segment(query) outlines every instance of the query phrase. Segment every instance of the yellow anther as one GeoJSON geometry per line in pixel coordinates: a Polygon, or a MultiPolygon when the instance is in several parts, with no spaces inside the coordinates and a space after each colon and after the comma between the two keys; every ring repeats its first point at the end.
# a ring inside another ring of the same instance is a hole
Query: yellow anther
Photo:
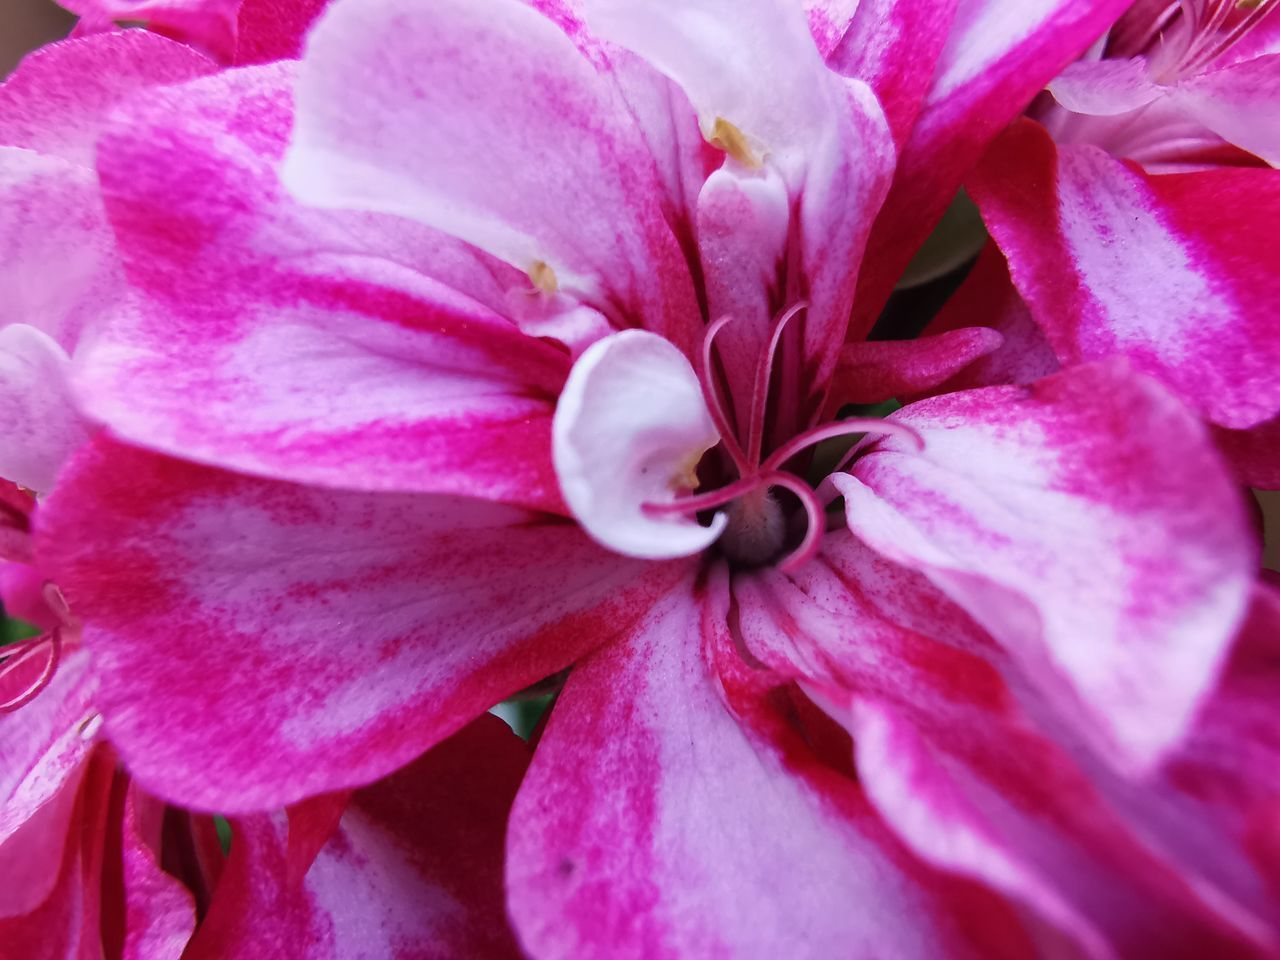
{"type": "Polygon", "coordinates": [[[678,464],[669,482],[669,489],[680,493],[696,490],[700,484],[697,474],[697,467],[703,455],[702,451],[694,451],[678,464]]]}
{"type": "Polygon", "coordinates": [[[1264,0],[1237,0],[1236,7],[1241,10],[1254,10],[1261,6],[1264,0]]]}
{"type": "Polygon", "coordinates": [[[721,117],[717,117],[711,135],[708,140],[712,145],[722,150],[740,163],[753,169],[761,167],[761,160],[753,153],[746,137],[738,127],[721,117]]]}
{"type": "Polygon", "coordinates": [[[558,290],[558,282],[554,271],[551,266],[544,261],[536,260],[528,271],[528,277],[535,287],[547,294],[555,294],[558,290]]]}

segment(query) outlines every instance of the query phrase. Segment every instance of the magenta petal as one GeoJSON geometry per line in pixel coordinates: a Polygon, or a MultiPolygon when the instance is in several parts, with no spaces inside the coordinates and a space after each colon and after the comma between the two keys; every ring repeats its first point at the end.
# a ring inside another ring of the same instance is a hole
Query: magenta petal
{"type": "Polygon", "coordinates": [[[714,582],[710,589],[684,584],[659,601],[638,628],[575,669],[556,705],[512,814],[507,871],[511,915],[526,950],[538,957],[940,957],[1016,955],[1017,928],[983,926],[987,919],[1000,924],[1000,910],[974,890],[966,930],[957,925],[961,889],[919,869],[883,831],[853,782],[820,765],[786,721],[779,705],[738,660],[727,634],[725,585],[714,582]],[[718,678],[707,660],[722,660],[718,678]],[[788,875],[804,882],[778,883],[788,875]]]}
{"type": "Polygon", "coordinates": [[[908,341],[863,341],[846,344],[842,350],[831,389],[831,402],[835,405],[848,403],[875,404],[893,398],[905,398],[928,391],[951,378],[976,361],[998,350],[1004,339],[995,329],[983,327],[967,327],[908,341]]]}
{"type": "Polygon", "coordinates": [[[964,0],[958,12],[920,116],[900,154],[893,187],[876,222],[860,277],[853,330],[859,337],[869,330],[899,276],[951,201],[962,180],[994,136],[1020,113],[1048,82],[1098,38],[1132,0],[1100,0],[1086,4],[1072,0],[964,0]]]}
{"type": "Polygon", "coordinates": [[[29,55],[0,88],[0,144],[16,146],[59,157],[83,166],[92,166],[96,141],[112,109],[131,94],[149,87],[182,82],[213,71],[216,65],[186,46],[137,29],[50,44],[29,55]]]}
{"type": "Polygon", "coordinates": [[[507,814],[529,757],[526,746],[496,718],[483,716],[399,772],[355,792],[338,829],[299,884],[289,882],[283,817],[265,815],[235,820],[230,860],[215,892],[212,908],[187,954],[190,960],[251,960],[286,956],[300,960],[366,960],[377,957],[503,958],[519,956],[504,915],[502,891],[502,847],[507,814]]]}
{"type": "Polygon", "coordinates": [[[1159,385],[1116,364],[1075,368],[1025,387],[998,387],[952,394],[913,404],[894,417],[924,437],[923,453],[887,437],[834,483],[844,495],[850,528],[883,555],[920,570],[1004,643],[1051,703],[1079,716],[1083,732],[1099,738],[1128,765],[1148,766],[1174,746],[1212,685],[1246,604],[1258,553],[1239,492],[1198,421],[1159,385]]]}
{"type": "Polygon", "coordinates": [[[80,618],[102,682],[98,701],[112,739],[138,780],[155,794],[189,806],[232,812],[259,810],[370,781],[396,768],[503,698],[559,670],[627,624],[630,609],[675,573],[666,566],[622,560],[593,545],[574,525],[543,515],[461,498],[338,492],[255,479],[174,461],[102,439],[76,454],[39,515],[38,548],[80,618]]]}
{"type": "Polygon", "coordinates": [[[266,63],[282,59],[296,59],[301,56],[306,35],[314,21],[328,4],[330,0],[242,0],[237,20],[237,40],[235,62],[241,65],[266,63]]]}
{"type": "Polygon", "coordinates": [[[968,182],[988,226],[1008,258],[1013,280],[1060,358],[1068,363],[1120,354],[1176,390],[1219,425],[1241,430],[1273,417],[1280,409],[1280,281],[1269,251],[1274,224],[1280,217],[1280,180],[1271,170],[1231,169],[1149,177],[1093,147],[1056,147],[1043,129],[1027,120],[1009,129],[968,182]]]}
{"type": "Polygon", "coordinates": [[[1280,98],[1280,54],[1271,54],[1209,72],[1177,86],[1171,95],[1174,103],[1225,140],[1258,156],[1273,166],[1280,165],[1280,114],[1276,113],[1280,98]]]}
{"type": "Polygon", "coordinates": [[[84,651],[65,656],[50,685],[18,712],[0,715],[0,873],[6,881],[0,889],[0,917],[11,917],[29,913],[45,901],[57,882],[76,807],[77,796],[94,743],[95,712],[90,704],[93,688],[84,651]]]}
{"type": "Polygon", "coordinates": [[[1012,282],[1004,256],[994,243],[988,242],[964,282],[926,329],[925,333],[935,335],[980,324],[989,326],[1001,335],[1002,343],[998,349],[976,360],[942,386],[945,391],[985,386],[1029,383],[1058,371],[1060,365],[1050,346],[1012,282]]]}
{"type": "Polygon", "coordinates": [[[1280,490],[1280,416],[1246,430],[1229,430],[1215,427],[1213,434],[1219,448],[1228,460],[1243,483],[1251,487],[1266,490],[1280,490]]]}
{"type": "Polygon", "coordinates": [[[242,0],[64,0],[63,5],[81,17],[81,28],[101,29],[110,27],[114,21],[146,23],[149,30],[163,34],[203,50],[221,61],[229,62],[234,56],[236,33],[236,16],[242,0]]]}
{"type": "Polygon", "coordinates": [[[390,217],[306,211],[284,194],[274,172],[292,121],[289,66],[237,70],[136,101],[102,141],[99,164],[109,209],[131,279],[142,295],[137,310],[117,317],[82,362],[77,381],[86,410],[122,436],[154,449],[253,473],[345,488],[469,494],[553,509],[561,506],[550,454],[551,414],[569,362],[563,350],[526,336],[500,314],[513,273],[466,245],[390,217]]]}
{"type": "Polygon", "coordinates": [[[163,870],[159,862],[160,836],[165,806],[130,783],[123,806],[122,837],[122,876],[125,895],[124,938],[122,960],[177,960],[182,957],[195,927],[195,908],[191,893],[174,877],[163,870]]]}

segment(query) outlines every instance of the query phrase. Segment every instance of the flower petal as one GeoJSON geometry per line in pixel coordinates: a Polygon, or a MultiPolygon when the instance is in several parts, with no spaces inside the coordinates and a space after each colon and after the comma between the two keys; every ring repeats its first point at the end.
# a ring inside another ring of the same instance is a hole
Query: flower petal
{"type": "Polygon", "coordinates": [[[610,549],[629,556],[657,559],[694,555],[710,545],[721,533],[728,518],[719,513],[710,527],[700,526],[692,516],[654,517],[645,512],[645,504],[667,504],[697,485],[695,469],[704,452],[720,441],[695,372],[683,354],[666,340],[644,331],[625,331],[595,342],[574,365],[557,407],[554,423],[554,460],[561,488],[571,511],[591,536],[610,549]]]}
{"type": "Polygon", "coordinates": [[[1280,54],[1271,54],[1209,72],[1178,85],[1170,95],[1174,102],[1224,139],[1258,156],[1273,166],[1280,166],[1280,113],[1276,110],[1280,99],[1280,54]]]}
{"type": "Polygon", "coordinates": [[[962,0],[946,46],[939,60],[933,85],[911,135],[901,151],[892,189],[877,219],[859,281],[852,335],[859,340],[871,327],[905,267],[949,205],[963,179],[995,135],[1015,118],[1052,78],[1090,46],[1132,0],[1105,0],[1084,4],[1068,0],[962,0]]]}
{"type": "Polygon", "coordinates": [[[0,330],[0,422],[5,426],[0,438],[0,476],[35,491],[47,491],[52,487],[56,473],[69,454],[89,436],[88,428],[75,408],[67,381],[69,359],[58,344],[35,327],[15,323],[0,330]]]}
{"type": "Polygon", "coordinates": [[[685,583],[657,602],[643,623],[575,669],[555,706],[513,810],[508,846],[507,882],[511,915],[526,951],[542,957],[908,957],[1018,956],[1018,928],[986,894],[933,877],[904,855],[869,812],[854,782],[823,766],[785,720],[785,691],[768,691],[737,658],[726,630],[728,600],[723,580],[714,574],[709,589],[685,583]],[[777,883],[780,876],[805,877],[803,884],[777,883]]]}
{"type": "Polygon", "coordinates": [[[80,30],[95,29],[114,29],[114,21],[146,22],[148,30],[160,33],[205,51],[222,62],[230,62],[235,52],[236,15],[242,0],[66,0],[64,6],[81,17],[80,30]]]}
{"type": "Polygon", "coordinates": [[[265,481],[174,461],[101,439],[76,454],[38,517],[37,550],[80,618],[102,680],[98,703],[112,739],[135,776],[149,791],[182,805],[233,812],[259,810],[370,781],[406,762],[500,700],[559,670],[627,624],[638,597],[675,574],[666,566],[634,564],[595,548],[574,526],[552,517],[462,498],[340,492],[265,481]]]}
{"type": "Polygon", "coordinates": [[[618,327],[644,325],[685,346],[695,329],[696,308],[687,266],[661,211],[656,169],[617,91],[554,22],[518,0],[442,0],[427,8],[411,0],[341,0],[329,9],[310,36],[299,82],[299,111],[284,175],[289,187],[306,202],[327,207],[382,211],[406,216],[464,239],[526,272],[543,291],[562,290],[602,312],[618,327]]]}
{"type": "Polygon", "coordinates": [[[149,87],[178,83],[212,72],[216,65],[187,47],[139,29],[92,36],[46,45],[28,56],[0,88],[0,144],[22,147],[88,167],[93,165],[95,143],[113,108],[133,93],[149,87]]]}
{"type": "Polygon", "coordinates": [[[125,915],[122,919],[124,938],[121,960],[177,960],[182,957],[196,926],[195,906],[192,895],[176,878],[163,870],[160,863],[161,835],[165,806],[130,783],[125,796],[122,821],[119,825],[122,838],[121,849],[125,915]]]}
{"type": "Polygon", "coordinates": [[[1197,420],[1156,383],[1109,365],[1076,368],[1023,387],[991,388],[947,395],[912,405],[894,417],[924,437],[923,453],[887,437],[834,483],[844,496],[850,529],[884,555],[924,573],[1010,650],[1050,702],[1079,719],[1082,731],[1126,767],[1147,768],[1176,744],[1212,685],[1243,612],[1258,553],[1238,491],[1197,420]]]}
{"type": "Polygon", "coordinates": [[[1121,354],[1180,393],[1216,423],[1239,430],[1271,418],[1280,412],[1280,276],[1272,267],[1269,248],[1273,225],[1280,216],[1280,181],[1269,170],[1237,169],[1148,177],[1093,147],[1055,147],[1042,127],[1025,120],[1004,135],[969,181],[971,190],[997,243],[1008,257],[1013,280],[1059,356],[1066,364],[1121,354]]]}
{"type": "Polygon", "coordinates": [[[302,54],[305,37],[316,19],[331,0],[242,0],[237,19],[237,37],[235,62],[240,65],[266,63],[284,59],[298,59],[302,54]]]}
{"type": "Polygon", "coordinates": [[[285,196],[275,173],[292,120],[289,65],[241,69],[136,101],[102,142],[100,166],[107,203],[134,286],[142,295],[137,309],[116,317],[81,361],[76,383],[87,412],[125,438],[155,449],[248,472],[346,488],[461,493],[562,510],[551,463],[550,432],[553,402],[569,366],[565,351],[526,336],[500,314],[513,276],[504,266],[456,241],[393,218],[308,211],[285,196]]]}
{"type": "Polygon", "coordinates": [[[904,398],[928,391],[956,375],[973,363],[999,349],[1003,342],[1001,333],[986,327],[965,327],[913,340],[852,342],[843,347],[831,390],[831,404],[837,407],[846,403],[875,404],[894,398],[904,398]]]}
{"type": "Polygon", "coordinates": [[[528,748],[495,717],[481,717],[399,772],[355,792],[337,833],[322,850],[303,881],[290,884],[283,817],[265,815],[236,820],[230,858],[207,916],[187,955],[192,960],[243,960],[285,955],[302,960],[345,960],[412,955],[488,958],[519,956],[504,914],[502,891],[502,846],[508,812],[528,760],[528,748]]]}
{"type": "Polygon", "coordinates": [[[1048,85],[1048,90],[1063,107],[1072,112],[1094,116],[1112,116],[1127,113],[1146,105],[1161,96],[1163,91],[1149,78],[1146,58],[1136,57],[1131,59],[1082,60],[1070,65],[1048,85]]]}

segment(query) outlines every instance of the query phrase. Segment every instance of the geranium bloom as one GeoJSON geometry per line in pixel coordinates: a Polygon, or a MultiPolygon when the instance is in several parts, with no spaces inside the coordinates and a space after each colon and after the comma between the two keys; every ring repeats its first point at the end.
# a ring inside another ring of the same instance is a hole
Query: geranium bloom
{"type": "Polygon", "coordinates": [[[1071,66],[1048,87],[1056,103],[1037,107],[1031,116],[1001,137],[968,183],[989,229],[1008,260],[1012,279],[1056,357],[1066,364],[1120,355],[1173,388],[1212,424],[1243,479],[1257,486],[1280,487],[1280,373],[1280,280],[1271,250],[1273,226],[1280,214],[1280,176],[1270,168],[1280,157],[1280,3],[1186,0],[1180,3],[1137,2],[1089,57],[1071,66]]]}
{"type": "Polygon", "coordinates": [[[885,424],[832,419],[842,400],[928,390],[998,342],[980,331],[918,345],[844,345],[858,262],[903,148],[952,142],[936,131],[1001,125],[1034,90],[1002,87],[1025,64],[1053,72],[1094,38],[1114,11],[1062,14],[1068,4],[968,5],[954,34],[928,29],[929,58],[904,40],[927,11],[862,3],[852,24],[815,11],[816,37],[792,5],[770,3],[590,4],[587,15],[507,0],[341,0],[319,24],[297,78],[287,65],[232,71],[136,100],[98,144],[102,190],[140,301],[101,333],[76,379],[88,410],[113,430],[76,456],[40,516],[39,547],[84,623],[108,731],[140,782],[171,801],[244,814],[373,781],[402,766],[510,693],[574,664],[515,803],[506,854],[509,908],[524,948],[534,956],[1024,956],[1041,944],[1096,955],[1274,946],[1275,912],[1249,831],[1266,793],[1242,763],[1230,802],[1170,780],[1176,762],[1200,785],[1204,763],[1181,752],[1214,688],[1234,637],[1254,642],[1274,624],[1274,597],[1252,587],[1257,550],[1237,490],[1196,418],[1159,384],[1118,365],[1083,367],[1019,388],[967,391],[914,403],[885,424]],[[817,469],[812,449],[822,439],[864,432],[887,435],[858,447],[847,470],[817,469]],[[841,61],[876,87],[830,70],[842,38],[872,37],[879,61],[841,61]],[[929,95],[934,55],[944,82],[929,95]]]}

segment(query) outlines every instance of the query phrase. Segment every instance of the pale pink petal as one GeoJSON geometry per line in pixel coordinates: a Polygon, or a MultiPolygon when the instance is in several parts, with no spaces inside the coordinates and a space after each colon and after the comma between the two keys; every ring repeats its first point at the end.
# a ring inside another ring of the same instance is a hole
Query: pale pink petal
{"type": "Polygon", "coordinates": [[[985,386],[1028,383],[1058,371],[1060,365],[1048,342],[1010,279],[1006,260],[994,243],[988,242],[964,282],[926,329],[926,334],[936,335],[977,325],[990,326],[1002,336],[1002,345],[995,351],[979,358],[941,386],[942,392],[985,386]]]}
{"type": "Polygon", "coordinates": [[[1177,85],[1171,95],[1174,103],[1227,141],[1252,153],[1274,166],[1280,165],[1280,77],[1280,54],[1271,54],[1210,72],[1177,85]]]}
{"type": "Polygon", "coordinates": [[[284,194],[275,172],[292,120],[289,66],[244,69],[153,94],[136,102],[101,143],[100,167],[107,204],[139,302],[137,310],[120,314],[81,360],[76,382],[87,412],[123,437],[160,450],[249,472],[347,488],[466,493],[554,509],[561,508],[550,456],[551,415],[569,363],[564,350],[524,335],[502,315],[514,272],[465,245],[394,217],[306,211],[284,194]]]}
{"type": "Polygon", "coordinates": [[[831,402],[834,407],[845,403],[874,404],[893,398],[905,398],[928,391],[958,374],[970,365],[1000,348],[1004,339],[997,330],[984,327],[965,327],[930,336],[906,341],[863,341],[846,344],[842,350],[831,389],[831,402]]]}
{"type": "Polygon", "coordinates": [[[448,0],[425,7],[410,0],[345,0],[329,9],[310,36],[299,83],[299,112],[284,176],[290,187],[309,204],[401,214],[463,238],[531,275],[530,296],[561,290],[602,311],[616,327],[643,325],[687,347],[698,326],[687,264],[663,216],[656,168],[618,92],[554,22],[517,0],[448,0]]]}
{"type": "Polygon", "coordinates": [[[1079,717],[1082,733],[1129,767],[1148,767],[1174,746],[1212,685],[1244,610],[1257,552],[1240,495],[1198,420],[1160,386],[1115,364],[1074,368],[1024,387],[997,387],[951,394],[914,404],[894,416],[924,437],[922,453],[897,438],[883,440],[834,483],[844,496],[850,529],[884,555],[924,573],[1009,648],[1050,704],[1079,717]]]}
{"type": "Polygon", "coordinates": [[[510,912],[525,950],[538,957],[610,956],[619,958],[746,957],[764,958],[1025,956],[1021,933],[1002,907],[977,890],[948,882],[919,868],[884,831],[852,780],[823,765],[788,722],[787,691],[760,686],[762,676],[739,662],[727,633],[728,596],[722,578],[713,573],[709,589],[686,583],[655,604],[643,623],[575,669],[555,706],[513,810],[508,847],[507,880],[510,912]]]}
{"type": "Polygon", "coordinates": [[[1132,0],[1099,0],[1087,4],[1071,0],[962,0],[923,109],[900,155],[892,189],[877,220],[859,280],[855,317],[850,327],[857,338],[869,330],[907,264],[949,205],[964,177],[997,133],[1020,113],[1044,86],[1091,45],[1132,0]]]}
{"type": "Polygon", "coordinates": [[[596,547],[573,525],[556,518],[463,498],[325,491],[214,471],[99,440],[75,456],[38,516],[37,550],[85,626],[102,686],[97,700],[111,737],[134,775],[150,792],[185,805],[231,812],[257,810],[371,781],[409,760],[498,701],[563,668],[639,615],[644,597],[677,573],[666,565],[632,563],[596,547]]]}
{"type": "MultiPolygon", "coordinates": [[[[979,879],[1021,903],[1091,956],[1238,955],[1241,940],[1270,941],[1266,918],[1275,918],[1238,834],[1209,808],[1190,804],[1160,781],[1124,781],[1100,766],[1069,727],[1047,716],[1035,690],[1026,687],[1016,667],[970,618],[921,576],[884,560],[844,531],[823,540],[823,563],[807,565],[790,578],[773,571],[739,575],[733,588],[748,649],[807,683],[832,714],[855,733],[859,777],[881,814],[918,853],[939,867],[979,879]]],[[[1252,759],[1255,737],[1217,744],[1225,758],[1252,759]]],[[[1263,720],[1259,698],[1253,716],[1263,720]]]]}
{"type": "Polygon", "coordinates": [[[1070,65],[1048,85],[1048,90],[1063,107],[1075,113],[1098,116],[1111,116],[1131,112],[1157,99],[1164,92],[1149,76],[1146,58],[1083,60],[1070,65]]]}
{"type": "Polygon", "coordinates": [[[130,94],[150,86],[179,83],[213,71],[216,65],[187,47],[139,29],[52,43],[29,55],[0,88],[0,144],[23,147],[62,158],[82,166],[92,166],[96,139],[113,108],[130,94]]]}
{"type": "Polygon", "coordinates": [[[728,519],[722,513],[706,528],[689,516],[654,517],[645,512],[645,504],[668,504],[697,486],[696,468],[704,453],[719,442],[719,435],[703,398],[699,380],[687,358],[669,342],[653,334],[636,330],[614,334],[593,344],[575,364],[557,405],[553,429],[554,462],[566,503],[588,534],[608,548],[628,556],[660,559],[694,555],[717,539],[728,519]]]}
{"type": "Polygon", "coordinates": [[[58,344],[36,328],[21,323],[0,328],[0,425],[0,476],[35,491],[49,491],[57,472],[68,455],[89,436],[88,427],[75,408],[67,380],[69,358],[58,344]]]}
{"type": "Polygon", "coordinates": [[[1093,146],[1055,147],[1043,129],[1025,120],[1003,136],[968,182],[992,234],[1008,258],[1012,278],[1059,357],[1065,364],[1120,354],[1176,390],[1217,424],[1239,430],[1272,418],[1280,408],[1280,274],[1274,268],[1269,248],[1274,224],[1280,216],[1280,182],[1270,170],[1237,169],[1148,177],[1093,146]]]}
{"type": "Polygon", "coordinates": [[[192,960],[251,960],[284,955],[299,960],[375,960],[386,957],[459,958],[486,960],[519,956],[504,914],[502,890],[502,851],[507,815],[529,757],[526,746],[495,717],[482,717],[399,772],[354,793],[337,833],[323,848],[303,881],[290,884],[283,817],[266,815],[236,820],[229,862],[215,893],[213,905],[187,955],[192,960]]]}
{"type": "Polygon", "coordinates": [[[174,877],[163,870],[159,862],[162,822],[165,806],[130,784],[126,793],[123,808],[121,856],[124,903],[122,960],[178,960],[183,954],[195,928],[195,908],[191,893],[174,877]]]}
{"type": "Polygon", "coordinates": [[[28,914],[46,900],[57,881],[76,806],[77,796],[95,740],[95,712],[90,704],[94,686],[83,650],[63,659],[50,685],[20,711],[0,715],[0,874],[6,879],[0,890],[0,918],[28,914]]]}

